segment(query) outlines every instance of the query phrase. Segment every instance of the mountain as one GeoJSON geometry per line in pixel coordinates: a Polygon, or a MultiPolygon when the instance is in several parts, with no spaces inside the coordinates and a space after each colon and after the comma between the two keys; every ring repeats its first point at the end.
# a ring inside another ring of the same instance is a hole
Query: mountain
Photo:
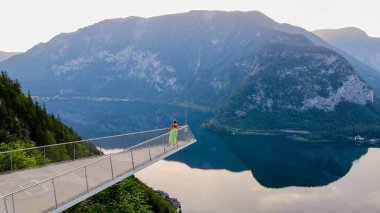
{"type": "Polygon", "coordinates": [[[360,61],[364,63],[369,65],[375,69],[380,72],[380,38],[372,37],[368,36],[365,32],[357,28],[351,27],[346,28],[338,29],[325,29],[312,31],[317,35],[323,39],[331,44],[353,56],[360,61]]]}
{"type": "Polygon", "coordinates": [[[335,52],[326,48],[307,44],[272,43],[262,48],[255,60],[252,61],[250,75],[225,104],[211,124],[215,125],[222,124],[237,128],[268,129],[282,129],[315,130],[322,131],[326,129],[332,130],[361,125],[380,125],[380,109],[378,101],[374,96],[373,92],[368,86],[355,72],[353,67],[341,56],[335,52]]]}
{"type": "Polygon", "coordinates": [[[146,19],[136,17],[108,20],[99,23],[79,30],[73,33],[58,35],[46,44],[40,44],[29,50],[24,54],[14,57],[0,64],[0,69],[6,70],[15,78],[19,79],[27,90],[31,90],[34,94],[44,96],[63,95],[70,96],[100,96],[138,98],[179,102],[184,100],[186,94],[191,101],[197,104],[211,106],[217,106],[235,89],[240,80],[245,74],[245,61],[253,57],[257,49],[268,42],[289,40],[296,42],[308,40],[303,36],[290,34],[268,28],[263,25],[271,20],[259,12],[230,12],[194,11],[188,13],[155,17],[146,19]],[[213,97],[212,101],[203,97],[213,97]],[[199,94],[205,95],[199,98],[199,94]]]}
{"type": "Polygon", "coordinates": [[[349,61],[349,62],[354,68],[357,74],[371,86],[375,90],[376,94],[380,94],[380,84],[377,82],[380,82],[380,73],[375,69],[357,59],[348,52],[344,51],[329,43],[317,36],[317,35],[302,28],[288,24],[273,24],[272,28],[285,32],[293,34],[301,34],[308,38],[312,43],[318,46],[322,46],[335,51],[341,55],[349,61]]]}
{"type": "MultiPolygon", "coordinates": [[[[30,91],[39,96],[96,96],[123,97],[176,102],[183,102],[185,95],[193,103],[212,107],[219,106],[235,89],[248,72],[246,63],[255,57],[256,51],[268,43],[278,41],[288,41],[296,43],[310,42],[307,37],[298,32],[301,31],[309,36],[313,35],[317,39],[321,40],[313,34],[299,28],[288,25],[278,24],[258,11],[248,12],[194,11],[187,13],[147,18],[131,17],[123,19],[107,20],[71,33],[58,35],[46,44],[42,43],[22,54],[0,63],[0,69],[8,71],[12,77],[19,79],[23,84],[25,89],[30,91]],[[203,97],[213,97],[211,100],[203,97]]],[[[380,87],[376,84],[371,84],[375,89],[380,87]]],[[[380,79],[380,74],[371,79],[380,79]]],[[[367,80],[364,72],[363,79],[367,80]]]]}
{"type": "Polygon", "coordinates": [[[11,57],[22,53],[19,52],[6,52],[0,51],[0,62],[6,60],[11,57]]]}
{"type": "Polygon", "coordinates": [[[258,11],[246,12],[192,11],[185,13],[147,18],[131,17],[123,19],[106,20],[72,33],[58,35],[45,44],[41,43],[24,53],[0,63],[0,69],[7,70],[14,77],[24,84],[26,89],[39,96],[88,96],[125,98],[173,103],[184,103],[186,99],[193,105],[201,105],[217,111],[218,115],[214,121],[219,124],[230,124],[237,127],[278,128],[289,127],[296,128],[321,129],[339,124],[343,128],[351,125],[378,124],[377,100],[374,94],[380,92],[380,73],[368,67],[351,56],[327,43],[314,34],[301,28],[286,24],[279,24],[258,11]],[[270,118],[276,118],[276,122],[269,124],[270,118]],[[262,119],[252,125],[254,119],[262,119]]]}

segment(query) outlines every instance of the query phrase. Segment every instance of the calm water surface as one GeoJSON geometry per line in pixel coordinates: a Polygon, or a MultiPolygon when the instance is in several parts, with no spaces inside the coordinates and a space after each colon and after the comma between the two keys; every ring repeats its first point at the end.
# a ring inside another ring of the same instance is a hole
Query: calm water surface
{"type": "MultiPolygon", "coordinates": [[[[200,129],[199,125],[208,118],[213,116],[209,113],[190,111],[190,118],[189,123],[194,134],[199,139],[197,143],[147,168],[135,175],[153,188],[163,190],[180,200],[183,212],[380,212],[380,149],[365,147],[342,141],[334,142],[303,142],[291,140],[285,136],[243,136],[219,134],[200,129]]],[[[49,111],[59,115],[62,120],[74,128],[85,138],[109,135],[164,127],[170,125],[170,121],[175,118],[183,124],[184,110],[178,107],[144,103],[118,102],[68,101],[50,101],[45,103],[49,111]]]]}

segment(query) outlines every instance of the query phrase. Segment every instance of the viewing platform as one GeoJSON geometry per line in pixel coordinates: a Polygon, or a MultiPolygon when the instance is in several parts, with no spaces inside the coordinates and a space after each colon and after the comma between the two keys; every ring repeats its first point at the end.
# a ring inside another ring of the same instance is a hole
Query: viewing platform
{"type": "Polygon", "coordinates": [[[13,213],[56,212],[60,212],[111,186],[145,168],[160,160],[165,158],[196,142],[196,140],[188,126],[182,126],[177,131],[177,143],[169,143],[169,137],[170,133],[165,129],[160,129],[99,138],[78,141],[4,152],[0,152],[0,156],[5,155],[9,156],[9,171],[0,174],[0,213],[13,213]],[[15,162],[14,156],[21,152],[34,152],[38,150],[46,157],[50,150],[55,150],[59,148],[70,149],[72,154],[72,159],[67,161],[49,163],[38,167],[15,170],[15,166],[19,162],[15,162]],[[88,156],[79,158],[77,148],[79,143],[85,143],[92,144],[100,151],[100,155],[88,156]]]}

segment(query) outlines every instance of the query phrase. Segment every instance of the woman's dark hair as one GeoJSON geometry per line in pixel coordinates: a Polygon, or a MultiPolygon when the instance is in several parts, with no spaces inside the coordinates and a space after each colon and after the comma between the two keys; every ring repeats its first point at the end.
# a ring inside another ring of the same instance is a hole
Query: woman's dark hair
{"type": "Polygon", "coordinates": [[[173,123],[177,123],[176,120],[173,120],[173,123]]]}

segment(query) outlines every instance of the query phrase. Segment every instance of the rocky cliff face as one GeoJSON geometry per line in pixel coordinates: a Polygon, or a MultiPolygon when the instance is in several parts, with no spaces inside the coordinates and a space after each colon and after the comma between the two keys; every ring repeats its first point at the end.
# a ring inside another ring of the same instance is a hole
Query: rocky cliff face
{"type": "Polygon", "coordinates": [[[327,97],[317,96],[304,100],[304,104],[301,109],[304,110],[310,109],[314,107],[320,109],[327,111],[333,111],[336,105],[343,101],[360,105],[364,105],[368,102],[373,103],[374,101],[374,95],[373,91],[369,89],[367,85],[355,75],[348,76],[346,81],[344,81],[342,86],[335,91],[330,87],[328,89],[329,96],[327,97]]]}

